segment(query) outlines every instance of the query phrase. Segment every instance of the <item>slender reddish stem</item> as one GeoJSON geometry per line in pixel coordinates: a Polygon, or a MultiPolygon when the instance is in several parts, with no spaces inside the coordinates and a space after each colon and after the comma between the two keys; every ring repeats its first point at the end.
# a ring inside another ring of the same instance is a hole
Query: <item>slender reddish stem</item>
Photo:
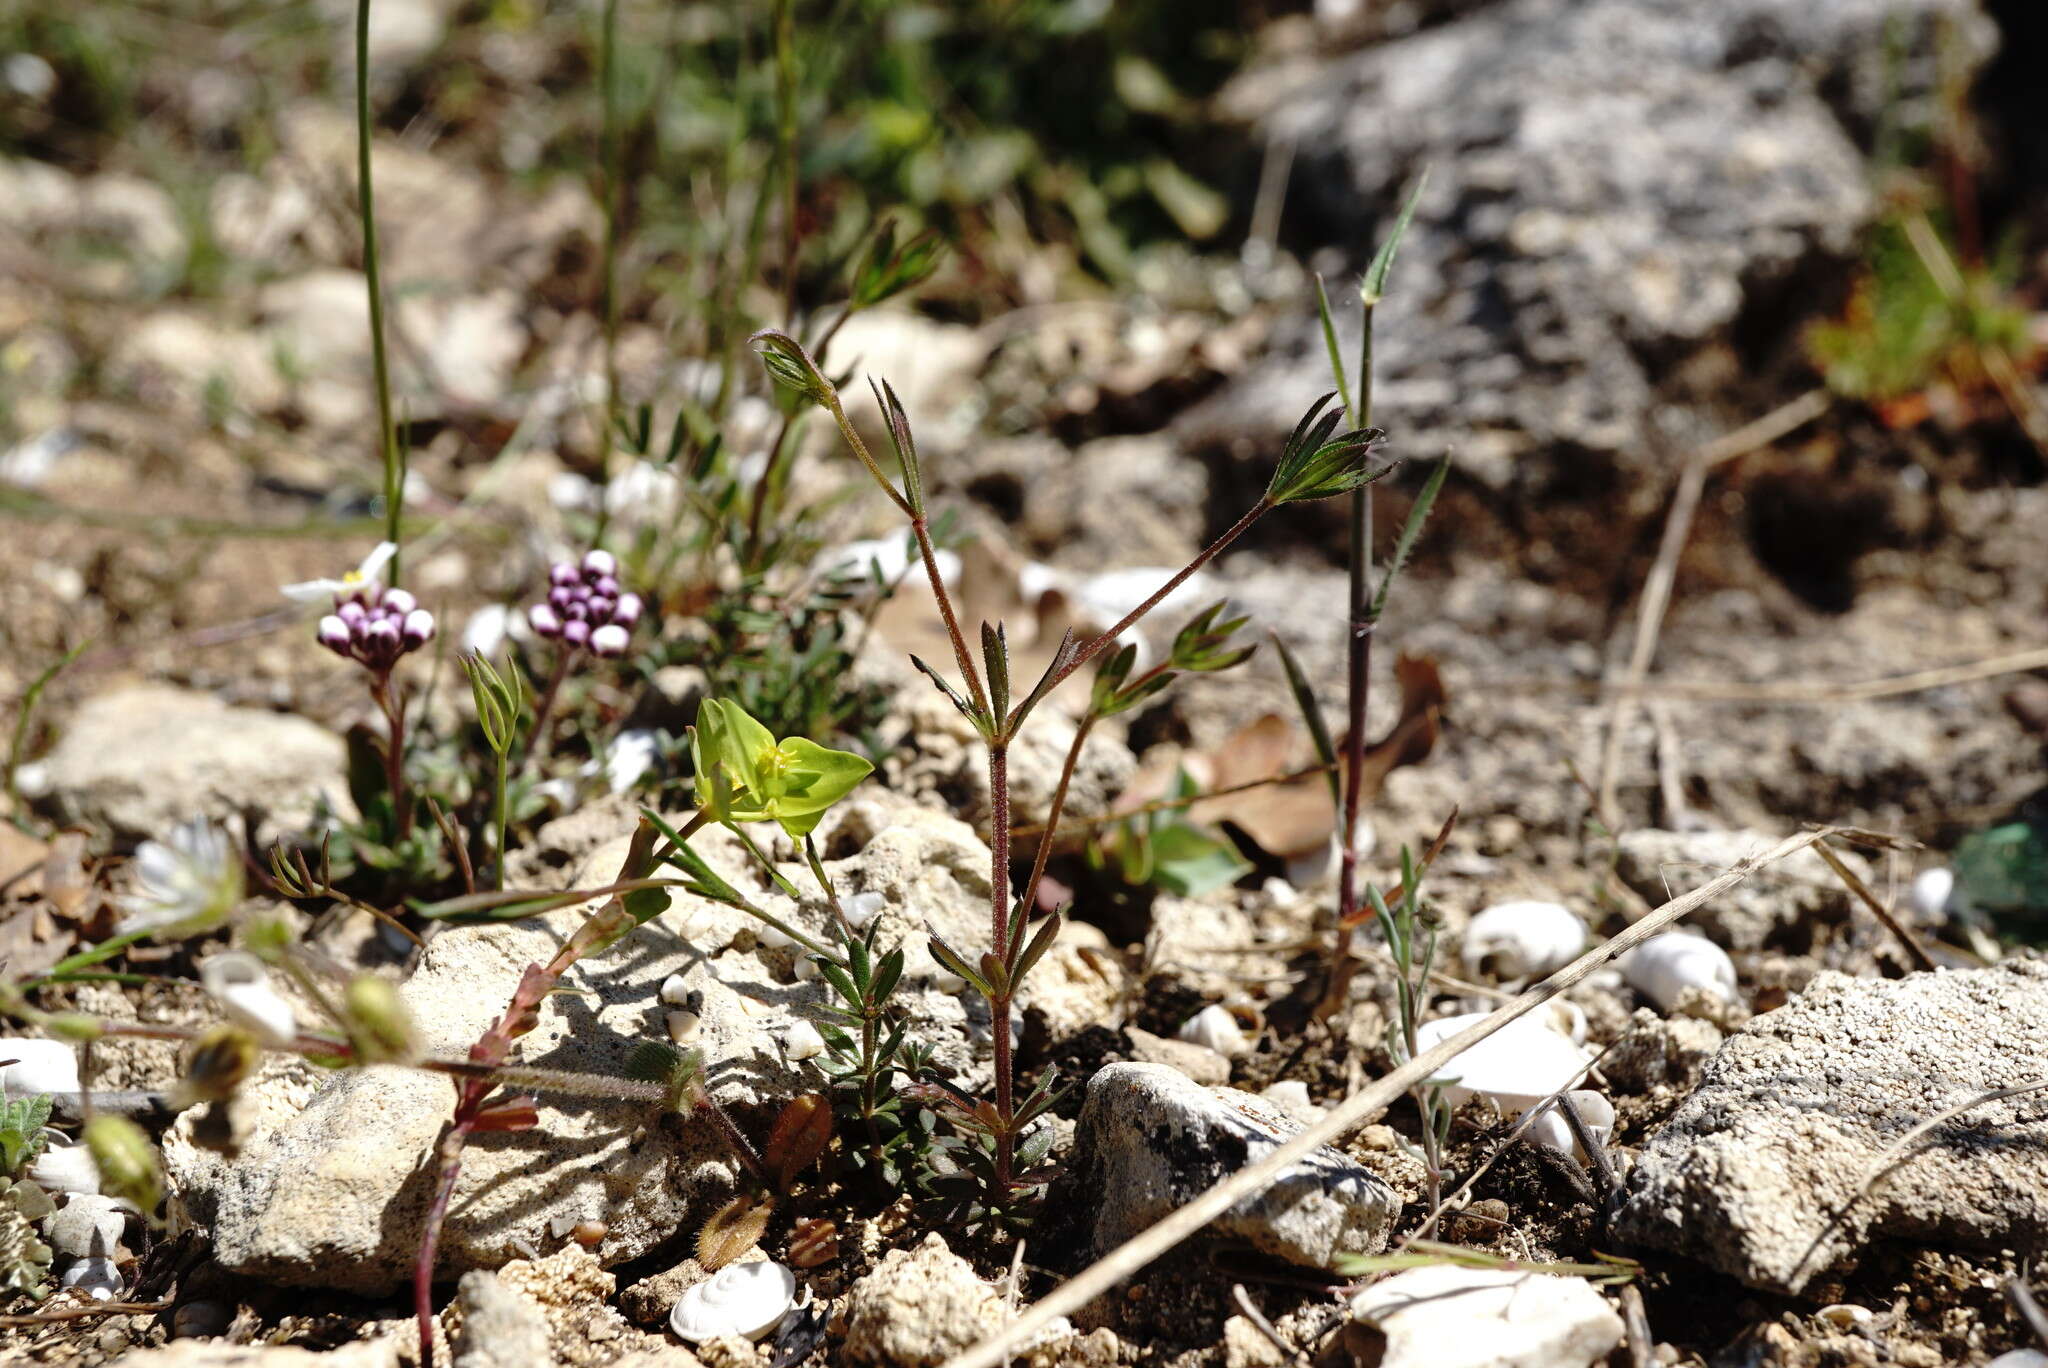
{"type": "MultiPolygon", "coordinates": [[[[939,610],[955,654],[956,661],[976,705],[986,712],[988,705],[987,694],[974,664],[936,560],[936,554],[928,532],[927,521],[922,515],[911,518],[911,524],[939,610]]],[[[1002,726],[1004,719],[994,719],[997,726],[1002,726]]]]}
{"type": "Polygon", "coordinates": [[[1236,540],[1274,506],[1263,498],[1242,517],[1150,596],[1110,629],[1086,643],[1075,656],[1054,676],[1053,685],[1062,682],[1115,641],[1195,573],[1236,540]]]}

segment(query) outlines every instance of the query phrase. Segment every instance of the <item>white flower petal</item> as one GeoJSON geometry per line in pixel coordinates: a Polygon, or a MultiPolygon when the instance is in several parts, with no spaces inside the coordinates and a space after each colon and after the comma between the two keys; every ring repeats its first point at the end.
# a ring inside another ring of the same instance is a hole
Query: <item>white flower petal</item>
{"type": "Polygon", "coordinates": [[[362,582],[380,582],[385,569],[397,553],[398,547],[394,542],[384,541],[375,546],[357,569],[356,576],[362,582]]]}
{"type": "Polygon", "coordinates": [[[331,599],[348,587],[342,581],[331,579],[318,579],[279,586],[281,593],[290,600],[303,603],[320,603],[331,599]]]}

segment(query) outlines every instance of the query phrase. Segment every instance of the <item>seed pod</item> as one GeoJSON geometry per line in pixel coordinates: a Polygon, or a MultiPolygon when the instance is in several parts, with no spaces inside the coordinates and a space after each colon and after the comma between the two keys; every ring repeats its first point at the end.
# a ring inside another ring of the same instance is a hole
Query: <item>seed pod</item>
{"type": "Polygon", "coordinates": [[[250,1032],[238,1026],[223,1024],[211,1028],[194,1040],[186,1056],[184,1074],[176,1091],[177,1099],[188,1106],[198,1102],[221,1102],[229,1100],[256,1065],[261,1052],[258,1042],[250,1032]]]}
{"type": "Polygon", "coordinates": [[[408,1062],[416,1057],[415,1035],[410,1015],[390,982],[373,974],[357,974],[348,985],[344,1001],[348,1032],[358,1060],[363,1063],[384,1062],[408,1062]]]}
{"type": "Polygon", "coordinates": [[[85,1125],[82,1137],[99,1171],[102,1192],[132,1201],[145,1214],[155,1211],[161,1194],[160,1170],[156,1153],[140,1126],[124,1117],[102,1112],[85,1125]]]}

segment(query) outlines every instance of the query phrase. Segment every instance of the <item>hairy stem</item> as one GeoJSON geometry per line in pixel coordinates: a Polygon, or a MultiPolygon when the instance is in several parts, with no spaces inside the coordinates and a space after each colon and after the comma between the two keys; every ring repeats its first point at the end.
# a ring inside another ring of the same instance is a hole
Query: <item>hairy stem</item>
{"type": "Polygon", "coordinates": [[[1045,872],[1073,775],[1091,729],[1100,718],[1091,710],[1078,722],[1074,739],[1069,748],[1051,800],[1035,854],[1032,868],[1017,902],[1019,920],[1028,918],[1030,910],[1035,905],[1038,890],[1045,872]]]}
{"type": "MultiPolygon", "coordinates": [[[[1361,814],[1372,640],[1376,624],[1370,615],[1374,486],[1369,483],[1352,492],[1350,512],[1347,659],[1347,735],[1344,759],[1338,910],[1337,954],[1341,952],[1344,930],[1358,909],[1357,832],[1361,814]]],[[[1363,307],[1357,410],[1349,416],[1353,429],[1366,427],[1371,415],[1373,303],[1369,298],[1363,307]]]]}
{"type": "Polygon", "coordinates": [[[1234,542],[1274,505],[1263,497],[1249,511],[1143,602],[1107,631],[1085,643],[1074,657],[1052,678],[1054,686],[1068,678],[1102,651],[1111,645],[1189,578],[1234,542]]]}
{"type": "MultiPolygon", "coordinates": [[[[911,519],[912,529],[919,546],[921,557],[960,670],[976,705],[985,712],[988,707],[988,699],[936,560],[936,552],[930,537],[926,517],[915,514],[911,519]]],[[[999,726],[1003,719],[996,719],[999,726]]]]}
{"type": "MultiPolygon", "coordinates": [[[[991,891],[992,945],[995,957],[1008,963],[1011,933],[1009,899],[1010,802],[1007,740],[994,740],[988,746],[991,801],[991,891]]],[[[1014,1071],[1010,1025],[1010,1007],[1014,985],[988,998],[994,1047],[996,1109],[1001,1123],[996,1133],[995,1166],[999,1199],[1007,1199],[1014,1151],[1014,1071]]],[[[1021,924],[1014,929],[1021,935],[1021,924]]]]}
{"type": "MultiPolygon", "coordinates": [[[[357,0],[355,34],[355,87],[358,151],[358,189],[374,380],[379,424],[379,454],[383,468],[383,487],[386,504],[386,540],[396,546],[400,544],[404,475],[392,411],[378,242],[374,205],[369,94],[369,56],[370,0],[357,0]]],[[[400,585],[400,556],[394,553],[386,569],[389,585],[400,585]]]]}

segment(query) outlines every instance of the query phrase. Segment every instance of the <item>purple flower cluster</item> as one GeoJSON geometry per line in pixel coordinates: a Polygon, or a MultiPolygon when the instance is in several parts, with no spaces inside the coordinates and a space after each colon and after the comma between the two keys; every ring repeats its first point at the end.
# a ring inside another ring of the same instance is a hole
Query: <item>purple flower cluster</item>
{"type": "Polygon", "coordinates": [[[386,587],[372,581],[338,595],[334,611],[318,620],[317,638],[322,645],[377,672],[388,672],[401,656],[426,644],[435,635],[436,625],[432,614],[419,606],[415,597],[404,589],[386,587]]]}
{"type": "Polygon", "coordinates": [[[641,597],[633,592],[622,592],[617,576],[617,558],[602,550],[591,550],[578,562],[555,563],[550,572],[551,587],[546,601],[532,606],[527,613],[533,632],[544,638],[559,638],[569,649],[587,648],[604,657],[622,656],[629,646],[631,631],[644,609],[641,597]]]}

